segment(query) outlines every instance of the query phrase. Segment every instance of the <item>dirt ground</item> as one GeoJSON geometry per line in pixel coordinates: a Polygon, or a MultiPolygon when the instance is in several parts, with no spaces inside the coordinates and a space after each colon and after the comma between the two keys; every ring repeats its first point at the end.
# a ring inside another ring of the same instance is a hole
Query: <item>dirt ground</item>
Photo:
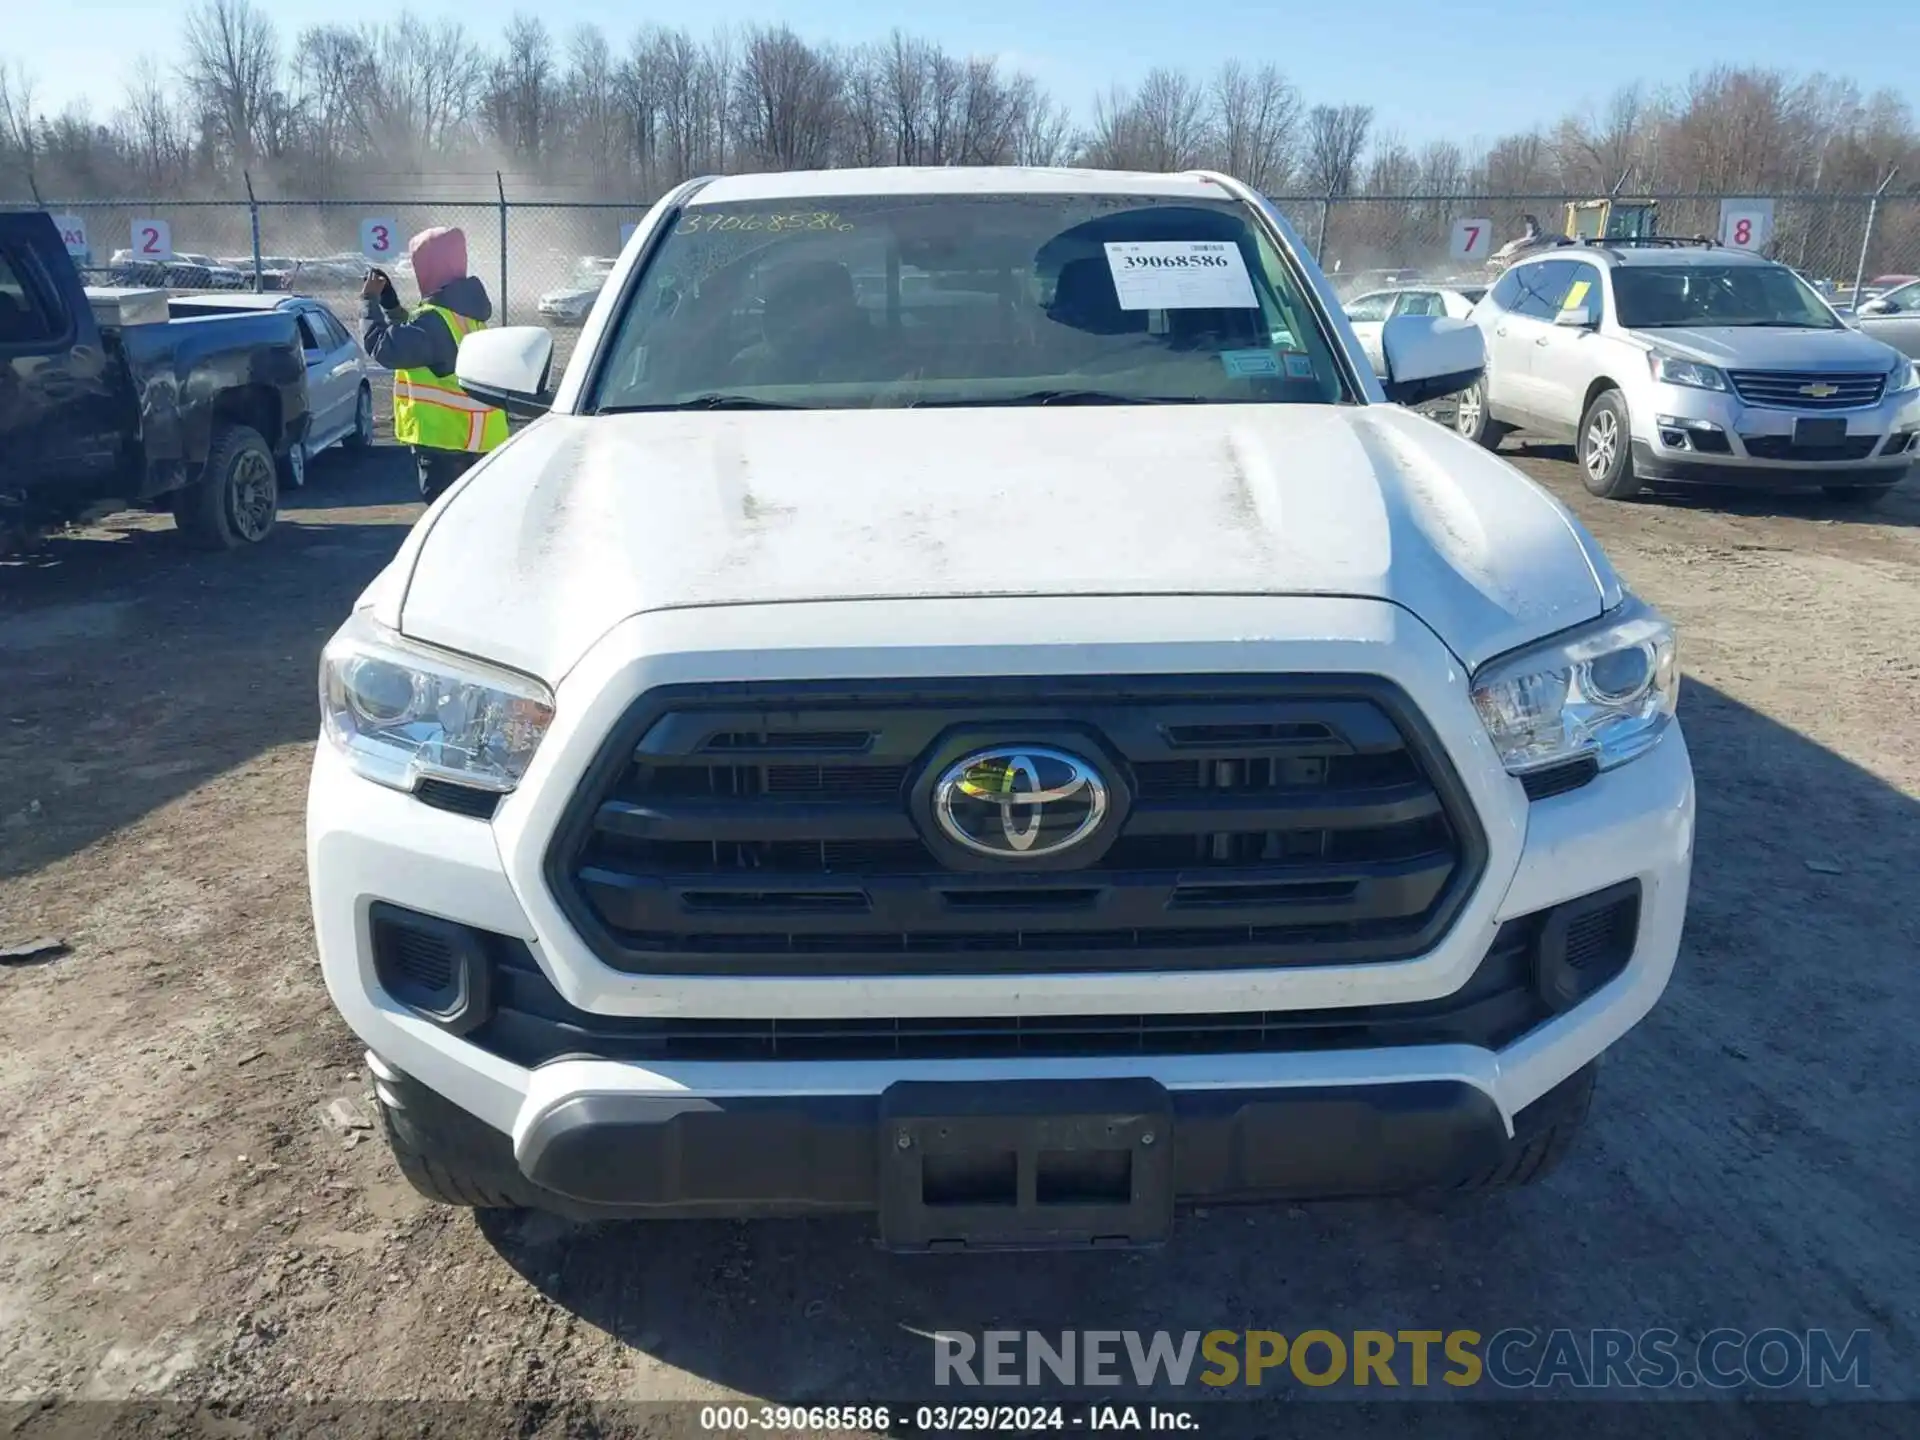
{"type": "Polygon", "coordinates": [[[1682,711],[1701,789],[1698,861],[1684,956],[1667,998],[1609,1059],[1585,1142],[1549,1184],[1461,1208],[1378,1202],[1196,1214],[1161,1252],[1004,1258],[889,1258],[853,1223],[585,1227],[432,1209],[412,1195],[377,1138],[332,1134],[320,1114],[337,1097],[372,1111],[358,1047],[328,1006],[312,951],[301,834],[319,647],[416,517],[403,453],[320,457],[271,543],[252,555],[201,557],[178,546],[169,521],[130,518],[53,543],[33,561],[0,566],[0,946],[46,935],[66,942],[59,958],[0,969],[0,1399],[166,1395],[206,1401],[480,1397],[538,1402],[743,1396],[819,1404],[926,1394],[930,1329],[1435,1327],[1816,1327],[1871,1331],[1874,1394],[1920,1399],[1920,1110],[1911,1087],[1920,1004],[1920,808],[1920,481],[1863,516],[1813,501],[1589,501],[1561,450],[1508,444],[1508,453],[1585,516],[1631,584],[1678,620],[1687,675],[1682,711]]]}

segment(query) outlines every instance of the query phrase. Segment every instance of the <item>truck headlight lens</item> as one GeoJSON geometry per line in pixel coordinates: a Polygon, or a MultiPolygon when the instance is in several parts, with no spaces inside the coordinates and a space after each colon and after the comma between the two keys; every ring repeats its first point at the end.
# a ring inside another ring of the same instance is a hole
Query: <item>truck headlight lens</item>
{"type": "Polygon", "coordinates": [[[1648,360],[1653,379],[1659,382],[1717,391],[1728,391],[1730,387],[1724,374],[1715,367],[1655,351],[1649,351],[1648,360]]]}
{"type": "Polygon", "coordinates": [[[1673,627],[1662,616],[1632,597],[1598,621],[1488,663],[1472,680],[1472,700],[1508,772],[1518,775],[1591,754],[1604,770],[1643,754],[1655,744],[1674,717],[1680,678],[1673,627]]]}
{"type": "Polygon", "coordinates": [[[497,792],[512,791],[523,776],[553,716],[553,698],[546,686],[531,678],[416,644],[357,612],[325,647],[318,672],[323,734],[363,777],[400,790],[412,790],[419,779],[434,778],[497,792]]]}

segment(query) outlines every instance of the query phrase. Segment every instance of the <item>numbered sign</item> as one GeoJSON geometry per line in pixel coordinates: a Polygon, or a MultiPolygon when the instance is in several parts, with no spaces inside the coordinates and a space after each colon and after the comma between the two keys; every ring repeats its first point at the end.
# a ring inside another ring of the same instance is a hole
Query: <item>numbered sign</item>
{"type": "Polygon", "coordinates": [[[1458,219],[1453,222],[1450,239],[1450,258],[1457,260],[1484,260],[1491,253],[1491,240],[1492,220],[1483,218],[1458,219]]]}
{"type": "Polygon", "coordinates": [[[77,257],[89,255],[90,251],[83,217],[75,215],[57,215],[52,217],[60,233],[63,245],[69,255],[77,257]]]}
{"type": "Polygon", "coordinates": [[[1719,240],[1722,245],[1743,250],[1760,251],[1770,242],[1773,219],[1773,202],[1769,199],[1722,200],[1719,240]]]}
{"type": "Polygon", "coordinates": [[[620,245],[623,250],[639,227],[637,223],[630,222],[621,224],[620,231],[620,245]]]}
{"type": "Polygon", "coordinates": [[[375,217],[362,220],[360,224],[360,243],[362,254],[376,264],[392,262],[405,252],[404,242],[400,234],[398,222],[390,217],[375,217]]]}
{"type": "Polygon", "coordinates": [[[161,261],[173,259],[170,223],[159,219],[135,219],[131,226],[132,249],[135,261],[161,261]]]}

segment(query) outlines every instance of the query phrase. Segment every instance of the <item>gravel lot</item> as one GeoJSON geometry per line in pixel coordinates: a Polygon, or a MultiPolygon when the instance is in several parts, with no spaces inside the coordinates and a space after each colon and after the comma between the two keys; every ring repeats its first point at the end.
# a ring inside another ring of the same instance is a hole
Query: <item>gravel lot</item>
{"type": "Polygon", "coordinates": [[[1820,1326],[1871,1331],[1874,1392],[1920,1400],[1920,1108],[1912,1103],[1920,944],[1912,886],[1920,867],[1920,481],[1863,517],[1816,502],[1590,502],[1562,451],[1509,444],[1510,456],[1582,512],[1631,583],[1678,620],[1688,678],[1682,710],[1701,785],[1699,852],[1685,954],[1668,998],[1607,1064],[1587,1141],[1549,1184],[1469,1206],[1354,1204],[1190,1216],[1166,1250],[1142,1255],[892,1259],[847,1223],[588,1227],[433,1210],[413,1197],[377,1138],[343,1139],[322,1126],[321,1109],[341,1096],[371,1110],[357,1046],[330,1010],[312,953],[301,838],[318,648],[418,514],[404,452],[322,457],[259,553],[209,558],[182,549],[166,520],[127,516],[0,569],[0,944],[51,935],[71,948],[53,961],[0,967],[0,1400],[162,1394],[202,1400],[480,1397],[567,1406],[594,1400],[747,1396],[815,1404],[924,1394],[932,1371],[923,1331],[941,1328],[1396,1328],[1820,1326]]]}

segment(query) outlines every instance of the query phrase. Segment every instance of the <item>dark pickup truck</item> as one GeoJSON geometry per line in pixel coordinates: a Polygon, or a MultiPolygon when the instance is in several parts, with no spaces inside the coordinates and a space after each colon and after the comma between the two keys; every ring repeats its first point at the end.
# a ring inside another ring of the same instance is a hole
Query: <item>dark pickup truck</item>
{"type": "Polygon", "coordinates": [[[154,297],[123,291],[86,291],[49,215],[38,212],[0,213],[0,554],[53,528],[129,507],[171,512],[186,539],[205,548],[228,549],[260,542],[277,517],[279,481],[309,424],[305,362],[295,316],[269,311],[168,321],[162,299],[154,319],[145,319],[154,297]]]}

